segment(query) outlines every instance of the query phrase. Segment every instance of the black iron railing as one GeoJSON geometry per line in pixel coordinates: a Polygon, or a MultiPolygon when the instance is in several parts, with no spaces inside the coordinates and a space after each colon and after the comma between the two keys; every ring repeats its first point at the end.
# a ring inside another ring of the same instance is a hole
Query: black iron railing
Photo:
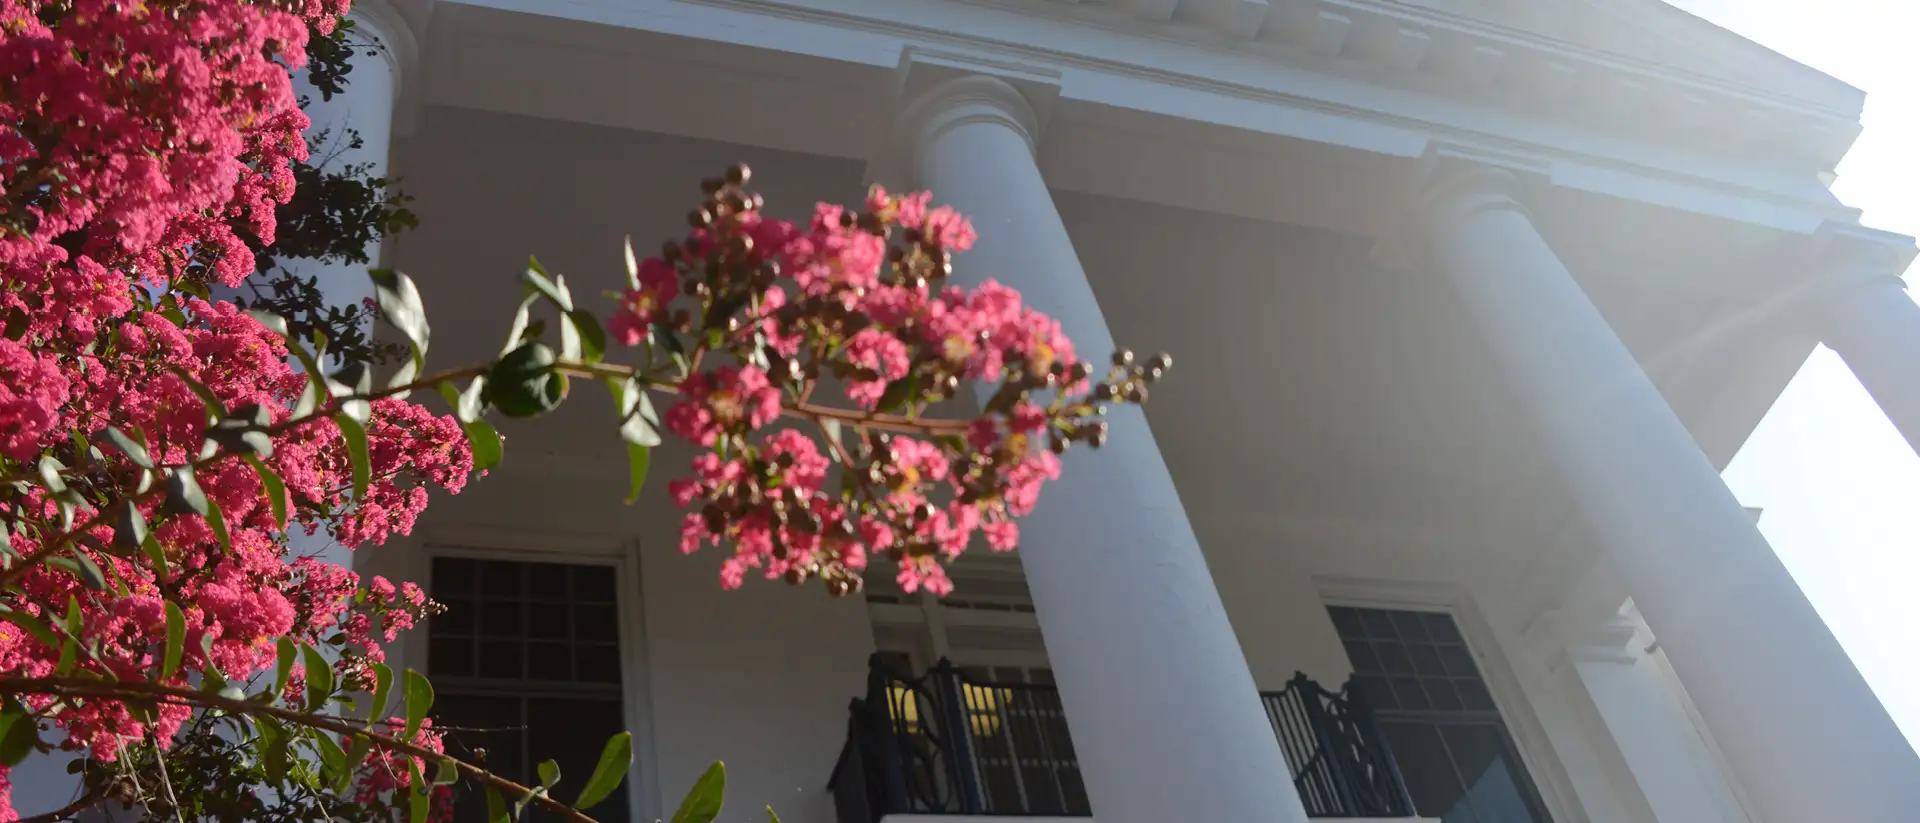
{"type": "Polygon", "coordinates": [[[1300,672],[1279,692],[1261,692],[1262,701],[1290,767],[1296,790],[1310,818],[1414,817],[1413,804],[1389,748],[1360,689],[1351,681],[1339,692],[1328,691],[1300,672]]]}
{"type": "MultiPolygon", "coordinates": [[[[870,667],[867,695],[852,701],[847,739],[828,785],[837,805],[839,823],[875,823],[888,814],[943,814],[1035,816],[1090,816],[1090,808],[1057,690],[1050,686],[972,682],[944,660],[918,679],[887,670],[876,657],[870,667]]],[[[1373,717],[1353,687],[1330,693],[1301,674],[1283,690],[1260,695],[1293,772],[1292,779],[1311,817],[1412,817],[1412,804],[1373,717]]]]}

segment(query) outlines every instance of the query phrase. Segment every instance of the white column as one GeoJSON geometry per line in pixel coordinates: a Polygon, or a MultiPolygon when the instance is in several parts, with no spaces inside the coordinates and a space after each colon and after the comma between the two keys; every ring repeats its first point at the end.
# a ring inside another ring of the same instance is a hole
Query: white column
{"type": "Polygon", "coordinates": [[[1534,423],[1540,444],[1566,480],[1579,510],[1615,563],[1646,620],[1658,634],[1676,670],[1761,814],[1772,821],[1840,820],[1883,823],[1920,820],[1920,760],[1758,530],[1631,355],[1534,227],[1513,193],[1514,177],[1496,170],[1472,169],[1447,176],[1433,191],[1421,232],[1435,273],[1448,279],[1534,423]]]}
{"type": "MultiPolygon", "coordinates": [[[[1306,821],[1287,768],[1201,551],[1146,419],[1136,407],[1118,407],[1109,417],[1110,437],[1103,450],[1077,449],[1069,455],[1062,479],[1048,486],[1036,513],[1022,521],[1022,560],[1095,814],[1102,823],[1306,821]]],[[[909,149],[917,183],[971,217],[981,236],[975,249],[956,258],[956,277],[969,285],[992,277],[1020,291],[1029,304],[1059,319],[1081,357],[1102,366],[1115,343],[1035,161],[1036,118],[1021,93],[1004,81],[978,75],[949,80],[922,96],[907,113],[909,149]]]]}
{"type": "Polygon", "coordinates": [[[1920,308],[1907,291],[1903,280],[1889,272],[1867,277],[1849,287],[1830,312],[1826,341],[1843,359],[1916,452],[1920,452],[1920,308]]]}

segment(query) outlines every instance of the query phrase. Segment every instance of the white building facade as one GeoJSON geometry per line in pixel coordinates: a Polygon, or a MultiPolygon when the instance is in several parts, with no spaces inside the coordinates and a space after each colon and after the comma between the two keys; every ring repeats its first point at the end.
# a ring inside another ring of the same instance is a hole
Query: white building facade
{"type": "Polygon", "coordinates": [[[507,463],[459,497],[436,502],[412,538],[364,553],[363,566],[420,581],[454,609],[403,649],[462,726],[529,729],[468,740],[507,772],[551,755],[582,776],[608,730],[634,729],[637,761],[615,819],[653,819],[714,759],[730,764],[729,820],[865,823],[992,814],[1129,823],[1419,817],[1457,823],[1920,821],[1920,761],[1718,474],[1818,341],[1838,349],[1910,440],[1920,447],[1920,313],[1899,289],[1915,242],[1867,229],[1825,186],[1859,129],[1862,93],[1654,0],[399,0],[360,0],[355,16],[387,49],[361,63],[337,108],[387,159],[424,221],[383,252],[418,281],[436,322],[436,360],[491,354],[529,252],[589,293],[620,282],[619,242],[676,235],[701,177],[747,161],[774,214],[799,218],[818,200],[857,201],[868,183],[924,188],[971,215],[982,239],[955,263],[961,279],[999,278],[1060,319],[1081,350],[1170,350],[1180,363],[1146,412],[1118,412],[1107,449],[1074,455],[1024,527],[1018,556],[962,560],[952,602],[935,603],[876,584],[844,601],[767,582],[721,592],[715,554],[680,556],[664,484],[689,454],[661,449],[648,497],[628,508],[612,417],[589,398],[507,434],[507,463]]]}

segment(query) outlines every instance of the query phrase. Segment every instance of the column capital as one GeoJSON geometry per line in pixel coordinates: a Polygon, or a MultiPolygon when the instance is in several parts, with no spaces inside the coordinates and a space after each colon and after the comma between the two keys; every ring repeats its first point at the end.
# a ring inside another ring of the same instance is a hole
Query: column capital
{"type": "Polygon", "coordinates": [[[347,16],[354,22],[355,31],[362,33],[379,47],[380,53],[393,71],[396,100],[404,93],[419,68],[419,46],[412,27],[404,16],[387,0],[355,0],[347,16]]]}
{"type": "Polygon", "coordinates": [[[1035,157],[1059,91],[1060,73],[1047,68],[1004,62],[987,62],[971,57],[911,47],[903,51],[893,105],[897,115],[890,138],[869,164],[868,180],[896,186],[917,185],[911,170],[913,162],[931,141],[953,128],[970,123],[997,122],[1020,136],[1035,157]]]}
{"type": "Polygon", "coordinates": [[[1534,179],[1546,170],[1537,162],[1525,158],[1448,145],[1431,145],[1409,175],[1407,204],[1381,233],[1373,252],[1374,261],[1390,268],[1410,268],[1427,258],[1432,238],[1475,215],[1490,210],[1508,210],[1532,218],[1525,202],[1534,179]]]}
{"type": "Polygon", "coordinates": [[[1578,618],[1571,614],[1557,611],[1550,611],[1539,616],[1523,630],[1522,637],[1532,644],[1550,670],[1556,670],[1569,663],[1598,662],[1621,664],[1638,663],[1642,653],[1636,642],[1640,636],[1641,622],[1636,614],[1618,614],[1599,620],[1578,618]]]}

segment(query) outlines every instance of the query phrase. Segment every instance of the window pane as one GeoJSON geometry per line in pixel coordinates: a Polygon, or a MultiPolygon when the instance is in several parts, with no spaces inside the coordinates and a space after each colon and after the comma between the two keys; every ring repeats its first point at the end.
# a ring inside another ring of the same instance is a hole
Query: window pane
{"type": "Polygon", "coordinates": [[[1357,610],[1343,607],[1333,607],[1329,610],[1339,636],[1345,639],[1358,639],[1366,636],[1357,610]]]}
{"type": "Polygon", "coordinates": [[[482,595],[490,599],[519,599],[522,595],[522,564],[503,562],[479,562],[482,595]]]}
{"type": "MultiPolygon", "coordinates": [[[[528,700],[528,758],[534,764],[551,759],[559,766],[564,785],[583,786],[587,777],[591,775],[608,738],[624,730],[619,700],[593,700],[550,698],[536,698],[528,700]]],[[[630,820],[625,783],[592,811],[592,816],[603,823],[625,823],[630,820]]],[[[529,814],[531,820],[554,819],[529,814]]]]}
{"type": "Polygon", "coordinates": [[[1395,643],[1375,642],[1374,647],[1376,652],[1379,656],[1382,664],[1382,670],[1390,674],[1412,674],[1414,670],[1411,660],[1405,648],[1395,643]]]}
{"type": "Polygon", "coordinates": [[[613,567],[580,565],[574,567],[574,597],[581,602],[611,603],[615,601],[616,577],[613,567]]]}
{"type": "Polygon", "coordinates": [[[1362,622],[1369,636],[1378,639],[1398,640],[1398,637],[1393,627],[1390,613],[1376,609],[1365,609],[1360,611],[1362,622]]]}
{"type": "Polygon", "coordinates": [[[576,639],[587,641],[615,641],[618,637],[618,621],[615,608],[610,605],[576,605],[574,611],[576,639]]]}
{"type": "Polygon", "coordinates": [[[1411,658],[1415,672],[1420,675],[1427,677],[1442,676],[1446,673],[1443,666],[1439,655],[1434,646],[1420,644],[1409,646],[1407,650],[1411,658]]]}
{"type": "Polygon", "coordinates": [[[1535,816],[1516,778],[1515,762],[1501,732],[1491,725],[1463,725],[1443,728],[1441,732],[1453,757],[1459,773],[1467,781],[1467,794],[1482,823],[1537,823],[1542,819],[1535,816]]]}
{"type": "Polygon", "coordinates": [[[1344,645],[1355,672],[1373,673],[1382,671],[1380,659],[1369,644],[1359,641],[1345,641],[1344,645]]]}
{"type": "Polygon", "coordinates": [[[1465,793],[1455,774],[1446,748],[1436,727],[1429,723],[1387,722],[1382,724],[1382,730],[1399,765],[1416,810],[1423,817],[1442,818],[1448,823],[1479,823],[1463,802],[1465,793]]]}
{"type": "Polygon", "coordinates": [[[1446,670],[1449,675],[1478,677],[1478,669],[1466,647],[1462,645],[1447,644],[1436,647],[1446,670]]]}
{"type": "Polygon", "coordinates": [[[1420,642],[1428,640],[1428,634],[1426,629],[1424,615],[1416,612],[1392,612],[1394,626],[1400,638],[1404,640],[1420,642]]]}
{"type": "Polygon", "coordinates": [[[527,565],[528,573],[529,597],[533,600],[564,603],[572,600],[569,583],[570,572],[567,566],[555,564],[540,563],[527,565]]]}
{"type": "Polygon", "coordinates": [[[432,565],[431,578],[436,600],[474,593],[476,585],[474,563],[470,561],[448,558],[437,558],[432,565]]]}
{"type": "Polygon", "coordinates": [[[475,619],[476,609],[473,601],[454,598],[436,598],[446,606],[446,611],[429,619],[429,632],[435,635],[470,635],[474,633],[476,623],[475,619]]]}
{"type": "Polygon", "coordinates": [[[452,638],[436,637],[429,640],[429,667],[436,675],[469,676],[474,673],[473,640],[466,638],[452,638]]]}

